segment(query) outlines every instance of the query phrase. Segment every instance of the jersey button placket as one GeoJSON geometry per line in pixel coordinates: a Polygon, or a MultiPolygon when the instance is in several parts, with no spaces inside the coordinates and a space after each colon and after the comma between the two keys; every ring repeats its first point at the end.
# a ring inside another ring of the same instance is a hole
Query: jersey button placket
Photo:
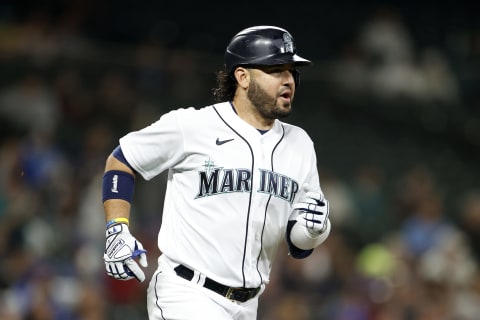
{"type": "Polygon", "coordinates": [[[265,158],[264,144],[264,140],[262,136],[259,139],[259,149],[260,147],[259,153],[261,156],[261,161],[263,162],[265,158]]]}

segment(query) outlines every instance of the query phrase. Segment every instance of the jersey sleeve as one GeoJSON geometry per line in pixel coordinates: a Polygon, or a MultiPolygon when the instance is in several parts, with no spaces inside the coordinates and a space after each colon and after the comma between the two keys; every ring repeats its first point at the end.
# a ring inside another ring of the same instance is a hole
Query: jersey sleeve
{"type": "Polygon", "coordinates": [[[179,111],[171,111],[162,116],[159,120],[148,126],[140,130],[131,132],[120,139],[120,145],[126,159],[133,169],[141,175],[145,180],[149,180],[156,176],[165,170],[173,166],[184,157],[183,147],[184,143],[183,134],[178,115],[179,111]]]}

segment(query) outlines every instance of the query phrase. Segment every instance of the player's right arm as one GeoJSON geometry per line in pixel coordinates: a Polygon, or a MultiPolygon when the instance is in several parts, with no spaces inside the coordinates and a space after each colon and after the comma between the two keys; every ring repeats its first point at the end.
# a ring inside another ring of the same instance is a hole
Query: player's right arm
{"type": "Polygon", "coordinates": [[[127,280],[135,278],[139,281],[144,281],[145,277],[144,273],[135,260],[135,258],[139,257],[139,262],[143,267],[147,266],[146,252],[140,242],[130,234],[129,227],[129,219],[131,204],[133,196],[135,177],[135,173],[124,157],[120,147],[117,147],[107,159],[103,178],[102,189],[103,200],[106,223],[106,248],[104,254],[105,267],[108,275],[121,280],[127,280]]]}
{"type": "MultiPolygon", "coordinates": [[[[130,209],[131,208],[130,201],[124,199],[114,198],[113,197],[108,199],[103,202],[106,222],[116,218],[124,218],[129,219],[130,209]]],[[[112,153],[108,157],[106,161],[105,169],[104,174],[108,172],[113,172],[117,171],[132,176],[133,179],[135,179],[135,174],[131,168],[124,163],[117,159],[112,153]]],[[[115,186],[118,192],[118,176],[116,182],[116,187],[112,176],[112,181],[106,181],[108,187],[109,187],[115,191],[115,186]]],[[[104,199],[106,196],[104,190],[104,199]]]]}

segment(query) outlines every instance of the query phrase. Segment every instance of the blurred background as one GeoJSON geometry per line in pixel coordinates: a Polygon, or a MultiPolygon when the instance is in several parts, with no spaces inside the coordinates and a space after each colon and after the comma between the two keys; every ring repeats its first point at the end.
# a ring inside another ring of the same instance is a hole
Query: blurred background
{"type": "MultiPolygon", "coordinates": [[[[322,186],[331,204],[332,235],[309,259],[298,261],[287,256],[285,247],[281,247],[270,284],[260,301],[259,320],[354,320],[441,319],[472,320],[480,318],[480,86],[480,9],[474,2],[342,1],[295,2],[241,2],[217,1],[191,2],[74,0],[0,1],[0,8],[0,318],[7,320],[27,319],[98,320],[146,319],[145,284],[113,281],[105,276],[102,255],[105,243],[101,183],[105,159],[124,134],[150,124],[167,111],[181,107],[212,104],[211,88],[215,86],[215,72],[222,67],[224,48],[235,33],[251,25],[272,24],[287,28],[296,40],[299,54],[315,62],[313,67],[304,69],[290,122],[306,128],[315,143],[322,186]]],[[[133,232],[149,250],[148,276],[153,273],[158,255],[156,237],[161,221],[165,178],[162,174],[147,184],[138,178],[131,223],[133,232]]]]}

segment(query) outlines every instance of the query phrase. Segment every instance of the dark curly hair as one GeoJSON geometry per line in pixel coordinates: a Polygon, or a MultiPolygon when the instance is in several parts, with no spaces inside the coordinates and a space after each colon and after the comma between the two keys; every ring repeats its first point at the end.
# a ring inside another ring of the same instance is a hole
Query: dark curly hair
{"type": "Polygon", "coordinates": [[[237,81],[231,73],[227,73],[225,70],[221,70],[216,73],[216,77],[217,87],[212,89],[213,95],[216,102],[232,101],[234,97],[237,86],[237,81]]]}

